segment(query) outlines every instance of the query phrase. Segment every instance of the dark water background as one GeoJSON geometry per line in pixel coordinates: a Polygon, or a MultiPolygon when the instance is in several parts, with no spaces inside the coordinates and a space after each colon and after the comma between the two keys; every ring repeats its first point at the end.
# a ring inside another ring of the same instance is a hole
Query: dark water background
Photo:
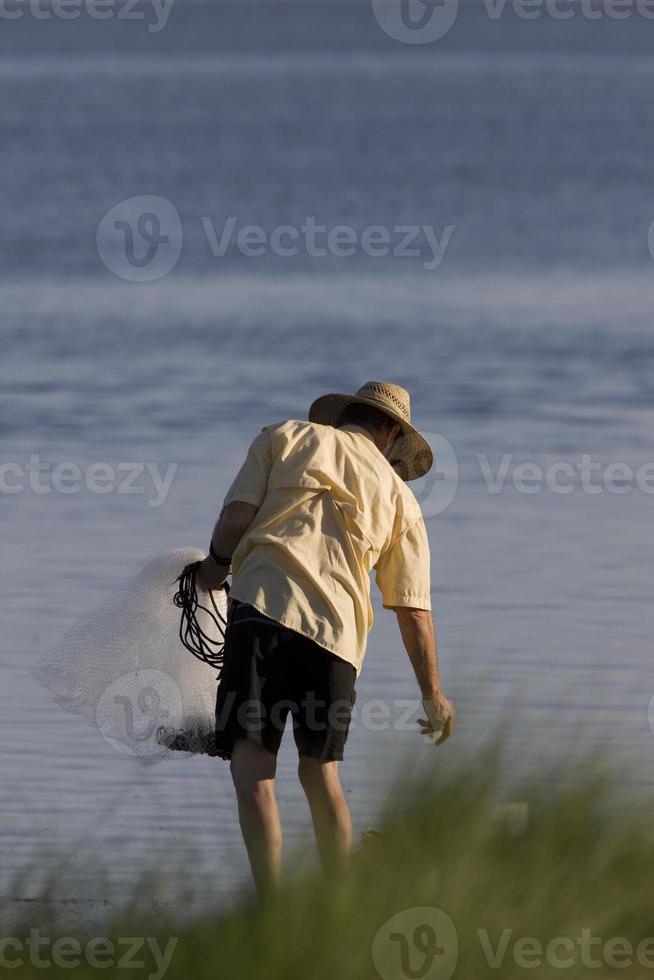
{"type": "MultiPolygon", "coordinates": [[[[305,415],[311,399],[325,390],[351,390],[370,378],[389,378],[411,389],[416,419],[425,431],[450,440],[458,461],[459,486],[451,505],[438,514],[438,482],[422,489],[433,555],[433,596],[446,689],[456,700],[460,721],[449,759],[480,751],[508,713],[514,725],[508,748],[511,772],[537,780],[551,779],[555,759],[581,745],[616,750],[630,786],[651,785],[654,743],[650,732],[652,495],[644,492],[518,492],[510,481],[498,494],[488,492],[479,460],[577,464],[583,454],[636,469],[652,459],[654,265],[648,249],[648,229],[654,217],[654,22],[488,18],[480,5],[464,2],[451,34],[435,44],[411,47],[384,35],[366,3],[177,4],[160,34],[137,22],[8,20],[0,32],[0,461],[24,466],[33,453],[43,462],[179,464],[171,491],[160,507],[148,506],[148,494],[1,492],[2,553],[2,866],[12,869],[44,846],[71,852],[70,879],[83,878],[87,860],[107,858],[117,878],[134,878],[145,862],[173,863],[188,845],[199,850],[206,880],[219,891],[233,887],[244,872],[227,769],[207,759],[166,763],[146,771],[116,753],[90,727],[60,711],[30,677],[29,667],[68,627],[150,555],[180,545],[203,545],[246,444],[264,423],[305,415]],[[451,242],[440,268],[427,272],[421,257],[344,257],[211,255],[200,218],[209,216],[218,228],[230,215],[268,230],[314,217],[327,226],[453,225],[451,242]],[[113,275],[97,256],[96,232],[103,215],[121,199],[158,194],[176,206],[184,243],[176,268],[160,280],[138,284],[113,275]]],[[[359,830],[371,824],[400,758],[437,763],[413,733],[372,733],[356,726],[342,772],[359,830]]],[[[391,616],[379,609],[359,690],[359,698],[414,698],[415,686],[391,616]]],[[[294,780],[294,751],[287,743],[280,764],[280,798],[292,845],[308,838],[308,817],[294,780]]]]}

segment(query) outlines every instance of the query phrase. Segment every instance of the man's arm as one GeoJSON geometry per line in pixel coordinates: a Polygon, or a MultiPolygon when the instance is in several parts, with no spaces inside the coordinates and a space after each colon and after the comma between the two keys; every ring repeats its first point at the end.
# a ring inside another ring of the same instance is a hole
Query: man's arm
{"type": "MultiPolygon", "coordinates": [[[[222,558],[230,558],[241,539],[251,524],[259,508],[251,503],[235,500],[224,507],[215,526],[212,537],[212,544],[214,552],[222,558]]],[[[229,572],[229,564],[219,565],[209,556],[200,564],[199,575],[199,584],[206,589],[217,589],[223,585],[229,572]]]]}
{"type": "Polygon", "coordinates": [[[415,673],[421,692],[427,720],[419,719],[422,732],[438,744],[447,739],[451,733],[454,720],[454,710],[441,691],[435,631],[431,613],[429,562],[429,546],[423,519],[415,521],[399,539],[384,553],[375,566],[378,585],[382,594],[384,606],[395,611],[403,641],[415,673]]]}
{"type": "Polygon", "coordinates": [[[435,629],[431,612],[427,610],[408,607],[396,607],[395,611],[403,642],[412,665],[422,695],[423,705],[427,718],[418,720],[422,734],[429,735],[438,746],[450,736],[453,728],[455,715],[454,709],[441,690],[435,629]]]}
{"type": "Polygon", "coordinates": [[[435,631],[431,611],[404,607],[397,607],[395,611],[402,638],[423,697],[434,698],[440,694],[440,682],[435,631]]]}
{"type": "MultiPolygon", "coordinates": [[[[230,559],[239,542],[250,526],[264,499],[267,489],[267,482],[272,462],[271,439],[271,427],[265,427],[251,444],[245,461],[238,472],[224,499],[222,508],[212,536],[213,552],[222,558],[230,559]]],[[[207,589],[215,589],[222,586],[229,572],[229,563],[218,564],[208,556],[200,565],[199,584],[207,589]]]]}

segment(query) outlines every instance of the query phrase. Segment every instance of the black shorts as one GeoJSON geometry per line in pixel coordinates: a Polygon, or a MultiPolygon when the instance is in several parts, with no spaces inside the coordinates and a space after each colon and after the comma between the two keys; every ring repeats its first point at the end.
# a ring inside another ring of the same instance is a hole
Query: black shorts
{"type": "Polygon", "coordinates": [[[217,694],[216,713],[216,754],[229,760],[236,739],[247,738],[277,755],[289,712],[292,716],[294,738],[299,754],[323,761],[342,760],[355,698],[354,686],[356,675],[355,667],[302,635],[265,616],[249,604],[238,602],[233,605],[226,633],[224,660],[217,694]]]}

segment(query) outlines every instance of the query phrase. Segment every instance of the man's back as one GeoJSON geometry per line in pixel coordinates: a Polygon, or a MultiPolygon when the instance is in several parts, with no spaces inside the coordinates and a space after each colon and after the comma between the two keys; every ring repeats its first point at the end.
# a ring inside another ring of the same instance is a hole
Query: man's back
{"type": "Polygon", "coordinates": [[[245,462],[225,498],[224,506],[237,499],[260,508],[233,556],[233,597],[254,606],[271,618],[308,637],[360,669],[372,620],[370,601],[369,574],[374,567],[385,606],[409,605],[430,610],[429,551],[420,509],[414,495],[377,448],[371,434],[355,424],[340,428],[293,420],[265,428],[253,442],[245,462]]]}

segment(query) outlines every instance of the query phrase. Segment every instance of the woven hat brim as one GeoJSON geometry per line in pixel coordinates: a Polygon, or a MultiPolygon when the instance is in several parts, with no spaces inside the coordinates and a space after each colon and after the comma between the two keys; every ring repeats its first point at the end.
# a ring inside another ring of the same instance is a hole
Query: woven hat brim
{"type": "Polygon", "coordinates": [[[372,399],[360,396],[332,393],[320,397],[313,402],[309,411],[309,421],[325,425],[335,425],[346,406],[355,403],[369,405],[382,411],[400,424],[402,431],[402,438],[396,446],[392,462],[399,475],[407,482],[418,479],[426,474],[433,465],[433,453],[429,444],[422,434],[391,407],[372,399]]]}

